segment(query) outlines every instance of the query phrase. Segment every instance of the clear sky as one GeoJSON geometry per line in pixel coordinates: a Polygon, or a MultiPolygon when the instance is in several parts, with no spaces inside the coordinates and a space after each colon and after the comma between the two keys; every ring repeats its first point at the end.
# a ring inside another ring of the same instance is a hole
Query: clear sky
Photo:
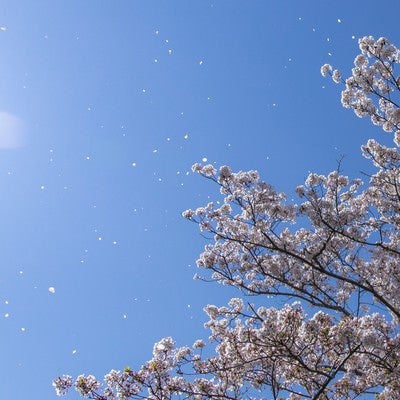
{"type": "Polygon", "coordinates": [[[384,1],[382,8],[374,1],[357,2],[258,0],[163,0],[84,0],[1,0],[0,5],[0,245],[0,399],[39,400],[56,398],[50,381],[59,374],[93,373],[100,377],[112,368],[137,367],[151,356],[154,341],[172,335],[182,346],[207,335],[203,306],[209,303],[223,305],[235,292],[221,286],[193,281],[196,259],[205,243],[196,226],[181,218],[183,209],[200,206],[217,194],[217,188],[189,171],[192,163],[204,160],[218,166],[227,164],[236,170],[256,169],[279,190],[291,192],[311,171],[325,173],[337,167],[337,160],[344,156],[342,167],[352,177],[369,168],[358,148],[371,136],[390,143],[389,135],[340,107],[340,88],[320,75],[320,66],[327,62],[341,68],[346,76],[358,51],[357,39],[363,35],[384,36],[400,45],[399,1],[384,1]]]}

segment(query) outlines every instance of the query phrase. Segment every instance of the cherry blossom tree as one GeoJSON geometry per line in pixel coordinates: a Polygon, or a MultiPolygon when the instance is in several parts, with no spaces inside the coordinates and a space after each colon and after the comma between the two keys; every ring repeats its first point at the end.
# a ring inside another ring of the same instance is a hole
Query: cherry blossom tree
{"type": "Polygon", "coordinates": [[[298,199],[296,204],[261,180],[257,171],[235,172],[225,165],[218,171],[211,165],[194,164],[193,170],[218,185],[223,201],[183,212],[184,217],[198,224],[201,230],[212,238],[196,263],[203,272],[199,278],[238,288],[241,297],[231,299],[227,306],[207,305],[209,342],[198,340],[190,347],[178,347],[170,337],[154,345],[153,358],[138,369],[113,370],[106,375],[103,382],[90,375],[81,375],[74,380],[68,375],[59,377],[52,382],[58,395],[63,395],[73,386],[82,397],[102,400],[147,398],[156,400],[175,399],[299,399],[332,400],[376,397],[380,400],[400,399],[400,108],[397,102],[400,89],[400,78],[395,73],[400,51],[385,38],[363,37],[359,42],[361,54],[356,57],[351,77],[343,81],[340,72],[325,64],[321,69],[322,75],[330,75],[335,82],[343,84],[342,103],[344,107],[353,109],[358,117],[370,117],[373,123],[394,134],[395,148],[386,147],[371,139],[362,148],[364,156],[372,161],[375,171],[364,184],[360,179],[351,180],[336,170],[327,175],[310,174],[304,184],[297,188],[298,199]],[[268,306],[272,304],[284,304],[281,308],[268,306]]]}

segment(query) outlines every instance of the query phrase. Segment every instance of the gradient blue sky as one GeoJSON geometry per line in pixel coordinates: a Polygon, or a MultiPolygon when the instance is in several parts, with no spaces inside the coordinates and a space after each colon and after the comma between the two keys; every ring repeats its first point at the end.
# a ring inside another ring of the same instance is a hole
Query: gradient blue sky
{"type": "Polygon", "coordinates": [[[201,325],[207,320],[201,308],[208,303],[224,304],[235,292],[220,286],[193,281],[196,259],[205,243],[195,226],[180,217],[183,209],[200,206],[217,194],[217,188],[189,172],[192,164],[204,158],[218,166],[226,164],[237,170],[255,169],[280,190],[290,192],[312,171],[325,173],[337,167],[337,160],[344,156],[343,171],[354,177],[370,167],[361,157],[359,147],[371,136],[390,143],[391,137],[340,107],[340,88],[320,75],[320,66],[327,61],[348,74],[358,50],[357,38],[365,35],[384,36],[400,44],[399,1],[387,1],[381,10],[376,2],[287,1],[183,0],[160,1],[94,0],[2,0],[0,4],[0,205],[0,399],[39,400],[56,398],[50,380],[64,372],[76,375],[85,372],[102,376],[111,368],[137,367],[151,356],[153,343],[165,336],[173,336],[182,346],[208,334],[201,325]]]}

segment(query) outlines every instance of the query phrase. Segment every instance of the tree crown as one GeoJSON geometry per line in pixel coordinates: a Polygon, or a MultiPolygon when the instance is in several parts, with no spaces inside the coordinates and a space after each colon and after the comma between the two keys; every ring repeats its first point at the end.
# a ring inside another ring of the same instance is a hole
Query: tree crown
{"type": "Polygon", "coordinates": [[[206,327],[210,330],[210,341],[214,351],[204,350],[205,342],[199,339],[190,347],[177,347],[172,338],[165,338],[153,346],[153,358],[137,370],[109,371],[102,384],[92,375],[81,375],[75,381],[66,374],[53,381],[57,394],[64,395],[73,385],[81,396],[101,400],[150,398],[161,400],[174,398],[217,399],[267,398],[276,399],[354,399],[361,396],[374,395],[379,399],[399,399],[400,387],[400,159],[400,110],[397,99],[400,91],[400,79],[395,70],[399,60],[400,51],[385,38],[363,37],[359,42],[361,53],[355,59],[351,77],[343,81],[339,72],[326,63],[321,69],[322,76],[330,75],[335,82],[344,84],[341,103],[360,117],[369,116],[373,123],[394,134],[395,148],[387,147],[372,139],[362,147],[363,155],[372,161],[376,170],[365,185],[360,179],[351,180],[336,170],[326,176],[312,173],[297,190],[299,202],[290,202],[270,185],[262,181],[256,171],[234,172],[226,165],[217,170],[211,165],[194,164],[193,170],[218,185],[224,202],[185,211],[183,216],[199,225],[200,229],[212,237],[197,261],[204,278],[237,288],[244,295],[256,296],[264,305],[254,305],[249,297],[232,299],[227,306],[206,305],[205,310],[209,317],[206,327]],[[267,307],[270,297],[287,299],[288,303],[281,308],[267,307]]]}

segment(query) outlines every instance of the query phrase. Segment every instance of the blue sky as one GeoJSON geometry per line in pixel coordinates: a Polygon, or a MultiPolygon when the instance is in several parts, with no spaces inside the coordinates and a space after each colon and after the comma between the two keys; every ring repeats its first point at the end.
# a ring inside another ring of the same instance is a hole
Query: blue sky
{"type": "Polygon", "coordinates": [[[217,194],[217,188],[189,172],[192,164],[206,159],[218,166],[227,164],[236,170],[258,169],[263,178],[280,190],[292,193],[310,171],[325,173],[337,167],[337,160],[344,156],[343,171],[354,177],[370,167],[360,154],[359,147],[371,136],[390,144],[391,137],[340,107],[340,88],[319,75],[320,66],[329,61],[348,75],[358,48],[356,39],[364,35],[385,36],[400,45],[398,18],[400,6],[396,0],[387,2],[381,19],[375,2],[351,3],[338,7],[327,1],[208,1],[204,0],[138,1],[105,1],[3,0],[0,5],[0,170],[1,216],[0,239],[0,399],[55,399],[50,380],[64,372],[76,375],[85,372],[102,376],[111,368],[137,367],[151,356],[153,342],[171,335],[183,346],[209,334],[202,328],[206,318],[201,308],[208,303],[221,305],[237,293],[226,288],[191,280],[196,271],[195,261],[205,243],[196,226],[181,218],[182,210],[202,205],[217,194]]]}

